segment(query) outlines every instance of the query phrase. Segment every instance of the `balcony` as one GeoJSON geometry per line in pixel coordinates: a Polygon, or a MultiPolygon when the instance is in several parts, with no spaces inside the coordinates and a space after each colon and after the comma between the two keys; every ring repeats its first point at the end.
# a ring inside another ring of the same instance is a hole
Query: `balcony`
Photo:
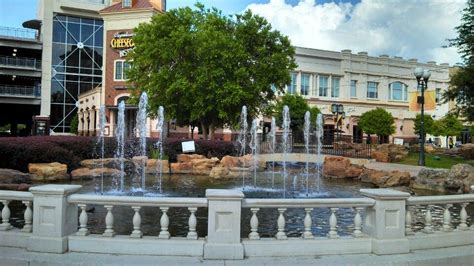
{"type": "Polygon", "coordinates": [[[14,67],[34,69],[37,70],[41,70],[41,60],[38,60],[34,58],[13,57],[9,56],[0,56],[0,66],[14,67]]]}
{"type": "Polygon", "coordinates": [[[38,36],[37,31],[20,28],[5,27],[1,26],[0,27],[0,36],[4,36],[7,37],[25,39],[38,40],[38,36]]]}
{"type": "Polygon", "coordinates": [[[31,98],[40,98],[41,96],[41,87],[39,86],[26,86],[8,85],[0,84],[0,96],[14,97],[31,98]]]}

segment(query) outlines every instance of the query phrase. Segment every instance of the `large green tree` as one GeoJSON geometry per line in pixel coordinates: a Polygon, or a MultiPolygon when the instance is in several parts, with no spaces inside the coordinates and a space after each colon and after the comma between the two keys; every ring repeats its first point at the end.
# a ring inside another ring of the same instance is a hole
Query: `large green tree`
{"type": "Polygon", "coordinates": [[[289,108],[291,122],[290,127],[293,132],[302,131],[304,127],[304,118],[306,111],[310,111],[310,120],[312,125],[316,124],[315,123],[317,114],[321,111],[316,107],[311,108],[303,97],[299,95],[290,94],[286,94],[279,99],[274,108],[274,112],[276,116],[277,123],[280,125],[282,124],[283,114],[283,108],[286,104],[289,108]]]}
{"type": "Polygon", "coordinates": [[[388,112],[381,108],[377,108],[366,112],[362,114],[358,122],[358,126],[362,129],[363,132],[369,135],[374,134],[378,135],[379,144],[381,141],[381,136],[388,136],[395,133],[395,129],[394,120],[393,116],[388,112]]]}
{"type": "Polygon", "coordinates": [[[451,78],[450,84],[450,88],[444,93],[444,101],[455,100],[457,104],[454,109],[455,114],[463,117],[471,122],[474,121],[474,0],[467,0],[467,6],[463,11],[461,24],[455,28],[458,34],[457,38],[449,40],[451,46],[457,47],[458,50],[463,60],[463,64],[459,67],[451,78]]]}
{"type": "MultiPolygon", "coordinates": [[[[426,134],[433,134],[433,130],[434,124],[435,122],[431,116],[432,115],[424,115],[424,134],[426,137],[426,134]]],[[[416,134],[420,135],[421,121],[421,114],[417,114],[414,121],[414,130],[416,134]]]]}
{"type": "Polygon", "coordinates": [[[448,143],[448,138],[452,136],[457,136],[460,134],[464,127],[462,123],[455,116],[451,114],[448,114],[441,119],[436,121],[435,122],[433,126],[433,135],[438,136],[445,136],[446,138],[446,143],[448,143]]]}
{"type": "Polygon", "coordinates": [[[291,81],[289,72],[296,67],[294,56],[295,50],[287,37],[272,29],[271,25],[263,18],[248,11],[235,17],[225,16],[216,9],[207,9],[201,4],[196,4],[196,9],[186,8],[173,9],[163,14],[156,14],[149,23],[142,24],[136,28],[134,38],[135,48],[128,59],[133,62],[129,74],[130,80],[134,85],[135,96],[144,90],[149,94],[150,112],[155,113],[159,105],[163,105],[169,117],[176,118],[178,124],[183,125],[199,123],[206,138],[208,132],[212,133],[214,128],[225,124],[232,125],[237,124],[243,104],[247,106],[249,116],[254,116],[261,112],[261,106],[266,105],[275,98],[275,93],[282,90],[291,81]]]}

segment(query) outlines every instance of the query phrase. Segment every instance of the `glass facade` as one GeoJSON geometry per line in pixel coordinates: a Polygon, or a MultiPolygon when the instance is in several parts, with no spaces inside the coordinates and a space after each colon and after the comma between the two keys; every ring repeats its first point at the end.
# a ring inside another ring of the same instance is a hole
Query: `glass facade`
{"type": "Polygon", "coordinates": [[[51,129],[56,132],[69,132],[71,119],[77,111],[76,106],[79,94],[90,90],[101,85],[102,81],[103,34],[103,21],[99,19],[92,19],[56,14],[53,19],[52,67],[51,86],[51,129]]]}
{"type": "Polygon", "coordinates": [[[355,80],[351,80],[350,87],[350,97],[356,98],[357,96],[357,81],[355,80]]]}
{"type": "Polygon", "coordinates": [[[319,96],[324,97],[328,96],[327,95],[328,87],[328,77],[326,76],[319,76],[319,96]]]}
{"type": "Polygon", "coordinates": [[[438,105],[441,104],[441,88],[436,88],[435,91],[435,95],[436,99],[435,100],[438,105]]]}
{"type": "Polygon", "coordinates": [[[297,75],[296,73],[291,73],[291,82],[289,86],[288,87],[287,93],[290,94],[295,94],[297,85],[296,83],[297,75]]]}
{"type": "Polygon", "coordinates": [[[301,77],[301,95],[307,95],[309,94],[310,86],[310,75],[308,74],[302,74],[301,77]]]}
{"type": "Polygon", "coordinates": [[[374,82],[368,82],[367,85],[367,98],[371,98],[376,99],[378,98],[378,83],[374,82]]]}
{"type": "Polygon", "coordinates": [[[123,60],[121,60],[115,62],[115,80],[127,80],[128,78],[126,73],[129,68],[130,68],[130,64],[127,62],[123,60]]]}

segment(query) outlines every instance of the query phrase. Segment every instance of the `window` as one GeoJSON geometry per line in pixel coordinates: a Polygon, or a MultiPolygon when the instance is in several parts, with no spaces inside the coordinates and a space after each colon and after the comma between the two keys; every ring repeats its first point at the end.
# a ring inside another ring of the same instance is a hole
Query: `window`
{"type": "Polygon", "coordinates": [[[295,73],[291,73],[291,82],[289,86],[288,85],[288,89],[287,93],[290,94],[295,94],[296,90],[296,82],[297,74],[295,73]]]}
{"type": "Polygon", "coordinates": [[[378,83],[374,82],[368,82],[367,85],[367,98],[371,98],[376,99],[378,98],[378,83]]]}
{"type": "Polygon", "coordinates": [[[131,6],[131,1],[133,0],[123,0],[122,3],[122,8],[130,8],[131,6]]]}
{"type": "Polygon", "coordinates": [[[331,97],[339,97],[340,83],[340,78],[336,77],[333,77],[332,80],[332,84],[331,97]]]}
{"type": "Polygon", "coordinates": [[[319,96],[324,97],[328,96],[327,95],[328,85],[328,77],[326,76],[319,76],[319,96]]]}
{"type": "Polygon", "coordinates": [[[356,87],[357,89],[357,81],[355,80],[351,80],[350,87],[350,97],[352,97],[356,98],[357,96],[356,87]]]}
{"type": "Polygon", "coordinates": [[[124,61],[116,61],[115,64],[115,80],[127,80],[128,78],[126,72],[129,68],[130,70],[130,65],[128,62],[124,61]]]}
{"type": "Polygon", "coordinates": [[[301,77],[301,95],[307,95],[309,94],[310,84],[310,75],[308,74],[302,74],[301,77]]]}
{"type": "Polygon", "coordinates": [[[407,85],[397,81],[390,84],[389,85],[389,98],[390,100],[403,101],[407,101],[407,85]]]}
{"type": "Polygon", "coordinates": [[[435,94],[436,92],[436,98],[435,100],[437,104],[440,104],[441,102],[441,88],[436,88],[435,94]]]}

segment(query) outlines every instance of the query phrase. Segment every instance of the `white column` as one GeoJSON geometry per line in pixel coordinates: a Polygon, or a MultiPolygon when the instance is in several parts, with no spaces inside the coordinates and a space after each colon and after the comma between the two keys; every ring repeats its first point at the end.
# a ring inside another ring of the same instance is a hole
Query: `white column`
{"type": "Polygon", "coordinates": [[[207,240],[204,246],[204,259],[243,259],[244,255],[244,251],[240,236],[241,230],[241,201],[244,196],[242,192],[233,190],[215,189],[206,189],[206,196],[208,200],[208,233],[207,240]]]}
{"type": "Polygon", "coordinates": [[[337,223],[336,210],[337,212],[338,208],[330,208],[331,213],[330,216],[329,221],[330,229],[328,235],[329,238],[331,239],[335,238],[339,238],[339,236],[337,232],[337,223]]]}
{"type": "Polygon", "coordinates": [[[457,229],[462,230],[467,230],[470,228],[467,225],[466,220],[467,222],[467,214],[466,209],[465,209],[468,204],[469,203],[461,203],[460,219],[460,223],[457,228],[457,229]]]}
{"type": "Polygon", "coordinates": [[[96,124],[95,117],[96,119],[96,110],[94,109],[90,109],[89,112],[90,123],[89,124],[89,136],[95,136],[96,124]]]}
{"type": "Polygon", "coordinates": [[[43,185],[41,186],[31,187],[30,191],[33,195],[34,199],[33,206],[33,234],[29,239],[27,245],[27,249],[31,251],[55,253],[63,253],[67,251],[68,247],[68,236],[77,232],[78,216],[77,205],[68,203],[67,199],[68,195],[72,194],[78,191],[82,187],[79,185],[43,185]]]}
{"type": "Polygon", "coordinates": [[[411,195],[408,193],[402,192],[390,189],[361,189],[361,194],[375,200],[375,205],[366,209],[365,221],[363,227],[363,232],[369,235],[373,238],[372,243],[372,251],[376,254],[386,254],[409,253],[409,242],[405,235],[405,225],[406,213],[405,215],[406,199],[411,195]]]}
{"type": "Polygon", "coordinates": [[[433,206],[434,205],[427,205],[426,209],[425,218],[425,224],[423,230],[424,233],[433,233],[434,231],[432,227],[432,217],[431,210],[433,206]]]}
{"type": "Polygon", "coordinates": [[[9,205],[10,201],[8,200],[1,200],[2,204],[3,204],[2,215],[2,224],[0,224],[0,230],[2,231],[6,231],[12,229],[12,227],[9,221],[11,213],[11,212],[8,205],[9,205]]]}
{"type": "Polygon", "coordinates": [[[87,216],[86,209],[87,204],[78,204],[78,208],[79,206],[81,210],[81,213],[79,217],[80,228],[76,234],[76,235],[81,236],[85,236],[89,235],[89,231],[87,228],[88,214],[87,216]]]}
{"type": "Polygon", "coordinates": [[[112,211],[113,207],[112,205],[106,205],[104,207],[107,209],[107,213],[105,219],[106,228],[103,234],[104,237],[114,237],[115,235],[114,228],[113,230],[114,219],[112,211]]]}
{"type": "Polygon", "coordinates": [[[361,207],[356,207],[355,209],[354,207],[356,214],[355,212],[354,223],[354,228],[353,237],[357,238],[362,236],[361,225],[362,227],[362,220],[360,214],[360,212],[365,208],[361,207]]]}
{"type": "Polygon", "coordinates": [[[306,212],[304,220],[304,229],[303,238],[306,239],[313,239],[314,237],[311,230],[312,224],[311,212],[313,211],[313,208],[305,208],[305,212],[306,212]]]}
{"type": "Polygon", "coordinates": [[[278,231],[275,237],[277,238],[275,239],[282,240],[287,239],[287,237],[284,231],[286,222],[285,221],[284,213],[286,210],[286,208],[278,208],[279,216],[277,220],[278,231]]]}
{"type": "Polygon", "coordinates": [[[259,208],[251,208],[252,216],[250,222],[251,232],[249,235],[249,239],[253,240],[257,240],[260,239],[258,231],[258,219],[257,215],[256,215],[259,210],[259,208]]]}
{"type": "Polygon", "coordinates": [[[22,201],[22,202],[26,207],[24,214],[25,225],[23,227],[21,231],[30,233],[31,231],[32,233],[32,225],[33,213],[31,207],[32,202],[30,201],[22,201]]]}
{"type": "Polygon", "coordinates": [[[167,212],[169,209],[169,207],[160,207],[161,212],[162,210],[162,215],[160,221],[161,230],[159,234],[159,238],[164,239],[168,239],[170,238],[170,234],[168,231],[169,222],[169,218],[167,214],[167,212]]]}
{"type": "Polygon", "coordinates": [[[132,238],[141,238],[143,235],[140,229],[141,223],[141,217],[139,212],[141,208],[140,206],[132,206],[132,208],[134,211],[135,212],[133,218],[133,230],[130,236],[132,238]]]}
{"type": "Polygon", "coordinates": [[[443,222],[442,231],[446,232],[450,232],[453,231],[452,225],[451,222],[451,216],[449,208],[452,207],[452,204],[446,204],[444,208],[443,218],[443,222]]]}
{"type": "Polygon", "coordinates": [[[197,231],[196,233],[197,220],[195,214],[196,210],[197,212],[197,207],[189,207],[188,209],[191,213],[188,221],[189,229],[189,231],[187,235],[187,239],[193,240],[197,240],[198,238],[197,231]]]}
{"type": "Polygon", "coordinates": [[[412,215],[413,207],[411,206],[407,206],[407,208],[405,218],[405,234],[408,235],[413,235],[414,233],[412,229],[412,215]]]}

